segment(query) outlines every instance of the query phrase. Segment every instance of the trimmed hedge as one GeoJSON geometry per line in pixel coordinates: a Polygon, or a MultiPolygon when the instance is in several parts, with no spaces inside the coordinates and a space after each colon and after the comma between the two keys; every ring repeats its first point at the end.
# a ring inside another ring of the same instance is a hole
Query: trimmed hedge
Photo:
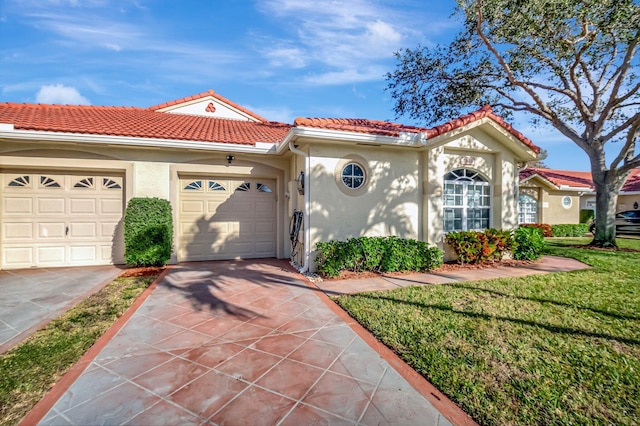
{"type": "Polygon", "coordinates": [[[534,224],[520,224],[519,227],[537,228],[542,231],[544,237],[583,237],[589,230],[589,226],[587,223],[573,224],[557,224],[553,225],[536,223],[534,224]]]}
{"type": "Polygon", "coordinates": [[[578,224],[562,224],[552,225],[552,233],[553,237],[583,237],[588,231],[588,224],[584,223],[578,224]]]}
{"type": "Polygon", "coordinates": [[[389,236],[388,237],[364,237],[352,238],[345,241],[338,241],[320,242],[316,244],[317,255],[316,260],[317,273],[324,276],[338,276],[341,270],[384,272],[407,271],[426,271],[435,269],[443,264],[443,254],[441,250],[435,247],[428,247],[426,242],[389,236]]]}
{"type": "Polygon", "coordinates": [[[553,235],[552,226],[547,224],[535,223],[531,223],[529,224],[520,224],[519,227],[526,227],[537,228],[541,230],[543,234],[544,237],[552,237],[553,235]]]}
{"type": "Polygon", "coordinates": [[[505,253],[510,252],[513,246],[513,241],[511,232],[488,228],[482,232],[478,231],[463,231],[449,232],[445,237],[445,242],[449,244],[458,257],[458,261],[463,264],[467,263],[474,264],[486,262],[490,262],[501,261],[505,253]]]}
{"type": "Polygon", "coordinates": [[[540,258],[546,246],[546,241],[540,228],[532,227],[520,227],[514,231],[513,239],[514,237],[513,252],[513,258],[517,260],[536,260],[540,258]]]}
{"type": "Polygon", "coordinates": [[[170,258],[172,250],[173,227],[171,206],[168,200],[157,198],[132,198],[129,202],[126,209],[124,219],[125,259],[127,265],[136,267],[145,266],[164,266],[170,258]]]}

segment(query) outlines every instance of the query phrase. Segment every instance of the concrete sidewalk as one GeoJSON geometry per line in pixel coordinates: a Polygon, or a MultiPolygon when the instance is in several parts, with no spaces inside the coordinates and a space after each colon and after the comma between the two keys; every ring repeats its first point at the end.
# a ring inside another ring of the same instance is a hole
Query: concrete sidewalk
{"type": "Polygon", "coordinates": [[[543,256],[539,262],[528,263],[516,266],[502,266],[474,268],[462,268],[453,271],[425,273],[417,273],[402,275],[381,275],[369,278],[359,279],[333,280],[326,280],[314,283],[319,288],[329,295],[350,294],[366,291],[388,290],[413,285],[438,284],[523,276],[556,272],[566,272],[591,268],[590,267],[574,259],[552,256],[543,256]]]}

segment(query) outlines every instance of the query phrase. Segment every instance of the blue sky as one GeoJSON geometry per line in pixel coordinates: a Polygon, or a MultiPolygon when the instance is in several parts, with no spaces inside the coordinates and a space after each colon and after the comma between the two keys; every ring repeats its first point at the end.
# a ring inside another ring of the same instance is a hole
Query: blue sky
{"type": "MultiPolygon", "coordinates": [[[[212,89],[223,96],[271,120],[292,123],[296,117],[333,117],[389,120],[415,125],[439,125],[395,117],[392,100],[387,92],[384,75],[395,68],[394,52],[402,48],[449,43],[460,23],[450,17],[455,4],[454,0],[427,2],[419,0],[262,0],[258,1],[244,0],[0,0],[0,102],[59,103],[147,107],[212,89]]],[[[535,128],[524,117],[517,118],[511,123],[550,154],[545,163],[553,169],[590,170],[586,154],[551,128],[535,128]]]]}

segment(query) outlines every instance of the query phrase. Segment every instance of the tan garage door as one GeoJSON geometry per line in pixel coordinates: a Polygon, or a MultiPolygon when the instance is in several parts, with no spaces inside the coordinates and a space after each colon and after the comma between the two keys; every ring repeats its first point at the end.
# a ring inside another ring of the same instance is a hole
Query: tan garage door
{"type": "Polygon", "coordinates": [[[178,237],[178,261],[187,261],[246,258],[276,257],[276,204],[275,181],[267,179],[234,179],[213,177],[209,178],[181,179],[180,186],[178,237]]]}
{"type": "Polygon", "coordinates": [[[50,173],[2,173],[1,238],[2,250],[2,269],[33,267],[91,265],[123,262],[119,254],[122,250],[114,245],[114,241],[121,241],[114,236],[123,214],[123,177],[54,174],[50,173]]]}

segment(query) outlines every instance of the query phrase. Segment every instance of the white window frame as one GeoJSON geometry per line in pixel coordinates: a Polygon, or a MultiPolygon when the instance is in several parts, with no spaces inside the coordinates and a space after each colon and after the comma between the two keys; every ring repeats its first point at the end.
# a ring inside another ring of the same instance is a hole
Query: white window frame
{"type": "Polygon", "coordinates": [[[518,224],[529,223],[537,223],[538,219],[538,203],[536,199],[530,195],[524,194],[519,196],[518,203],[518,224]]]}
{"type": "Polygon", "coordinates": [[[492,206],[492,191],[490,183],[477,172],[469,169],[458,169],[448,173],[444,176],[443,221],[444,232],[476,230],[481,231],[491,226],[492,206]],[[479,212],[480,218],[476,217],[479,212]],[[475,226],[480,222],[480,226],[475,226]]]}

